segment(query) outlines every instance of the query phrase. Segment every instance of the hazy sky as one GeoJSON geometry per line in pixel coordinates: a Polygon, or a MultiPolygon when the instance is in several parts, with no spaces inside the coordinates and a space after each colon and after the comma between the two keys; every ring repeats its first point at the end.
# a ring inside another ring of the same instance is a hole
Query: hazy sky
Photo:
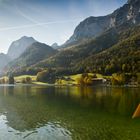
{"type": "Polygon", "coordinates": [[[128,0],[0,0],[0,52],[2,52],[6,53],[10,44],[12,43],[12,41],[16,40],[23,36],[30,36],[34,37],[37,41],[43,42],[50,45],[55,42],[59,43],[57,44],[62,44],[72,35],[75,28],[79,23],[81,21],[90,16],[99,16],[108,14],[115,10],[117,8],[123,5],[128,0]]]}

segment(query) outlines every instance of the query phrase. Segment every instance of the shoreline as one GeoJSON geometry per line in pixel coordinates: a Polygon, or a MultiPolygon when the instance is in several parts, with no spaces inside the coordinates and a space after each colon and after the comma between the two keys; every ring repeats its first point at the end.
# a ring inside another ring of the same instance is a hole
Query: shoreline
{"type": "Polygon", "coordinates": [[[84,85],[70,84],[55,84],[41,83],[34,83],[28,84],[20,83],[17,83],[13,84],[0,84],[0,86],[41,86],[56,87],[98,87],[96,86],[100,87],[98,86],[103,87],[118,88],[116,87],[125,88],[140,88],[140,85],[136,86],[138,85],[105,85],[101,84],[97,85],[86,85],[82,86],[84,85]]]}

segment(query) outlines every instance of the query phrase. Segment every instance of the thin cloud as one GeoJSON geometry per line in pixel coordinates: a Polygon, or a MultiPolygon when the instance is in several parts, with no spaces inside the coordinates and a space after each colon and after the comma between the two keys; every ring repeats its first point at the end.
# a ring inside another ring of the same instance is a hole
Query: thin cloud
{"type": "Polygon", "coordinates": [[[38,23],[25,25],[17,26],[8,27],[0,28],[0,31],[3,31],[14,30],[27,28],[31,28],[39,26],[48,25],[60,23],[66,23],[75,22],[81,20],[81,18],[78,19],[68,20],[57,21],[51,22],[38,23]]]}
{"type": "Polygon", "coordinates": [[[17,13],[27,20],[35,24],[39,24],[40,23],[31,17],[27,15],[19,9],[19,8],[16,3],[15,1],[15,5],[14,5],[17,13]]]}

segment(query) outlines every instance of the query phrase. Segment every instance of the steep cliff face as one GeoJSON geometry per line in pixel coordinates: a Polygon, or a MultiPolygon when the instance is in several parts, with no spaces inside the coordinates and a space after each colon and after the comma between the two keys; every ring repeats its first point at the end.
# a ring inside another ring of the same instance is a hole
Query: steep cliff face
{"type": "Polygon", "coordinates": [[[73,35],[72,36],[66,43],[71,43],[81,39],[92,37],[98,36],[99,35],[104,31],[108,29],[110,24],[110,16],[104,16],[102,17],[90,17],[86,19],[77,26],[75,30],[73,35]]]}
{"type": "Polygon", "coordinates": [[[49,46],[45,44],[39,42],[35,42],[29,46],[28,47],[19,57],[10,63],[8,67],[10,67],[7,69],[10,69],[15,70],[20,68],[20,69],[24,67],[27,67],[36,63],[40,61],[48,58],[52,56],[57,53],[57,50],[56,50],[49,46]]]}
{"type": "Polygon", "coordinates": [[[124,6],[116,10],[112,15],[112,19],[114,20],[114,24],[115,26],[119,26],[124,23],[127,22],[130,24],[132,24],[136,25],[140,23],[140,1],[138,0],[129,0],[124,6]]]}
{"type": "Polygon", "coordinates": [[[64,47],[66,47],[74,44],[84,39],[97,37],[98,36],[107,30],[111,28],[114,28],[122,25],[126,23],[133,26],[138,25],[140,22],[140,0],[128,0],[128,2],[123,6],[115,11],[111,14],[106,16],[98,17],[90,17],[81,22],[76,28],[73,35],[70,38],[63,46],[64,47]]]}
{"type": "Polygon", "coordinates": [[[130,6],[128,14],[128,20],[130,17],[130,21],[131,19],[135,24],[139,24],[140,22],[140,0],[130,0],[129,4],[130,6]]]}
{"type": "Polygon", "coordinates": [[[35,42],[37,41],[31,37],[28,37],[24,36],[18,40],[14,41],[10,46],[7,54],[11,59],[15,59],[19,57],[29,46],[35,42]]]}

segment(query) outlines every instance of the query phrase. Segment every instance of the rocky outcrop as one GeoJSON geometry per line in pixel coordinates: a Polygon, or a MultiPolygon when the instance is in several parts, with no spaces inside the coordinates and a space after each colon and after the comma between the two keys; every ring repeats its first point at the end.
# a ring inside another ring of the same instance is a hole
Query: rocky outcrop
{"type": "Polygon", "coordinates": [[[29,46],[35,42],[37,41],[33,38],[31,37],[27,37],[25,36],[23,37],[18,40],[13,42],[10,46],[7,54],[11,59],[15,59],[19,57],[29,46]]]}
{"type": "Polygon", "coordinates": [[[111,28],[115,28],[122,25],[126,23],[130,25],[138,25],[140,22],[140,0],[128,0],[128,1],[125,5],[118,9],[113,12],[113,13],[106,16],[98,17],[90,17],[81,22],[76,28],[73,34],[70,38],[62,47],[65,47],[70,46],[84,39],[93,38],[98,36],[107,30],[111,28]]]}

